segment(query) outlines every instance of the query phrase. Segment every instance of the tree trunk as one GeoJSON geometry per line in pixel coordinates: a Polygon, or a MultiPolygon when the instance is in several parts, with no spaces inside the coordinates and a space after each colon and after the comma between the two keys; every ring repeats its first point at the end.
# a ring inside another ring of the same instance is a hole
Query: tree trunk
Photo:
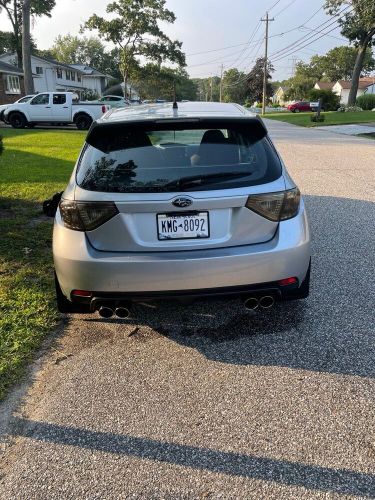
{"type": "Polygon", "coordinates": [[[34,93],[34,85],[32,73],[31,60],[30,32],[30,8],[31,0],[23,0],[22,9],[22,61],[23,65],[24,77],[25,90],[26,94],[30,94],[34,93]]]}
{"type": "Polygon", "coordinates": [[[375,33],[375,29],[373,29],[366,37],[363,41],[359,47],[353,71],[352,76],[351,86],[348,101],[348,106],[355,106],[356,101],[360,75],[363,68],[364,58],[365,60],[366,50],[368,45],[375,33]]]}
{"type": "Polygon", "coordinates": [[[126,100],[127,97],[127,83],[128,77],[127,72],[128,71],[124,72],[123,76],[124,88],[123,93],[126,100]]]}

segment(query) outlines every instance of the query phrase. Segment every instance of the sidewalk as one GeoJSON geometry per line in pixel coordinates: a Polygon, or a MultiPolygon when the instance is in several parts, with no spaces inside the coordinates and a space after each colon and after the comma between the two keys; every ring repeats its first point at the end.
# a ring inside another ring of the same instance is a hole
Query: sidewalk
{"type": "Polygon", "coordinates": [[[375,123],[373,124],[364,124],[338,125],[323,126],[318,128],[322,130],[338,134],[351,135],[371,134],[375,134],[375,123]]]}

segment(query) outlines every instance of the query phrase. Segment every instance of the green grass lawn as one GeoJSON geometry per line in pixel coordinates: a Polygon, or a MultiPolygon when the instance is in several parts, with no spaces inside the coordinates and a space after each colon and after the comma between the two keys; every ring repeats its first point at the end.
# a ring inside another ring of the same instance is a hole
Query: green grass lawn
{"type": "Polygon", "coordinates": [[[3,137],[5,150],[0,157],[0,348],[0,400],[4,397],[8,388],[21,376],[24,366],[47,333],[56,325],[58,318],[54,301],[53,272],[51,251],[52,231],[52,221],[42,215],[41,202],[66,186],[81,146],[85,137],[85,132],[74,131],[23,130],[0,129],[0,133],[3,137]]]}
{"type": "Polygon", "coordinates": [[[335,111],[322,113],[325,117],[325,122],[316,124],[310,121],[311,112],[296,113],[288,112],[270,113],[265,115],[265,118],[268,118],[306,127],[337,125],[361,123],[366,123],[375,122],[375,112],[371,111],[353,112],[338,112],[335,111]]]}

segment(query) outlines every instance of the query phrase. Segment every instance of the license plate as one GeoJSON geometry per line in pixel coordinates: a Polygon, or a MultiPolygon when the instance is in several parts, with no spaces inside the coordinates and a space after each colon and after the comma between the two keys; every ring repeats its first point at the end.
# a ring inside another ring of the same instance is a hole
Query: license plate
{"type": "Polygon", "coordinates": [[[195,213],[161,214],[157,214],[157,221],[158,239],[160,240],[175,239],[184,239],[207,238],[209,237],[209,216],[208,212],[193,212],[195,213]]]}

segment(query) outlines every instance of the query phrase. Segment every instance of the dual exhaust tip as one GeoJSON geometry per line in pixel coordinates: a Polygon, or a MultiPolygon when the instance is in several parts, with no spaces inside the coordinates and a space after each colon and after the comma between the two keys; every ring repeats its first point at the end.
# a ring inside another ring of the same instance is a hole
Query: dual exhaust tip
{"type": "Polygon", "coordinates": [[[275,301],[274,297],[270,295],[266,295],[258,298],[254,296],[247,297],[244,301],[245,308],[248,310],[253,310],[253,311],[259,308],[265,309],[269,309],[270,308],[274,305],[275,301]]]}
{"type": "MultiPolygon", "coordinates": [[[[244,305],[246,309],[254,311],[259,308],[263,309],[267,309],[271,308],[275,304],[275,300],[273,296],[269,295],[265,295],[258,298],[254,296],[247,297],[244,301],[244,305]]],[[[112,307],[108,305],[101,305],[98,311],[99,315],[103,318],[110,318],[115,315],[119,318],[125,319],[130,315],[130,311],[128,307],[123,305],[120,305],[116,307],[112,307]]]]}
{"type": "Polygon", "coordinates": [[[124,306],[120,306],[113,308],[109,306],[107,306],[101,305],[98,311],[99,315],[103,318],[109,318],[115,315],[119,318],[126,318],[130,315],[130,311],[128,307],[124,306]]]}

